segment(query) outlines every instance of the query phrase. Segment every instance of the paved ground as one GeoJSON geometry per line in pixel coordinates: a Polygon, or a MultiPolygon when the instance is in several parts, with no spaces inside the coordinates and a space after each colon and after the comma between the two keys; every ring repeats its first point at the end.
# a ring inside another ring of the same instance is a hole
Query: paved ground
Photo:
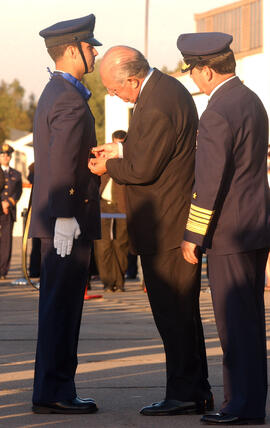
{"type": "MultiPolygon", "coordinates": [[[[152,428],[199,427],[199,416],[143,417],[138,412],[141,407],[163,398],[165,377],[163,348],[152,319],[146,295],[135,281],[126,283],[127,293],[107,294],[102,299],[85,301],[79,347],[79,365],[76,382],[79,395],[83,397],[94,396],[100,408],[98,414],[65,416],[57,415],[36,415],[31,413],[31,398],[36,337],[38,292],[27,286],[10,284],[13,280],[21,277],[20,257],[21,243],[20,238],[15,238],[11,270],[7,280],[0,283],[0,427],[67,427],[120,428],[125,427],[152,428]]],[[[209,366],[209,376],[215,399],[217,410],[222,402],[221,352],[214,321],[210,295],[207,291],[207,282],[204,278],[201,296],[201,309],[205,332],[209,366]]],[[[269,309],[270,293],[266,293],[266,312],[268,339],[270,326],[270,313],[269,309]]],[[[101,282],[95,282],[91,294],[102,292],[101,282]]],[[[270,425],[270,419],[267,417],[267,425],[270,425]]],[[[270,415],[270,405],[267,411],[270,415]]]]}

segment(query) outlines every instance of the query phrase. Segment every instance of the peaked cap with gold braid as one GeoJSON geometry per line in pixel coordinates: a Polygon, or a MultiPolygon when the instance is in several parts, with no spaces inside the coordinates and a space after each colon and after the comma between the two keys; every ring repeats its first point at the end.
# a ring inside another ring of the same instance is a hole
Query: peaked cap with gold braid
{"type": "Polygon", "coordinates": [[[181,34],[178,38],[177,42],[177,46],[181,53],[184,59],[184,62],[181,69],[183,73],[190,71],[197,65],[199,65],[202,61],[216,57],[217,57],[229,51],[230,51],[230,45],[233,41],[233,37],[229,34],[218,32],[206,32],[202,33],[193,33],[181,34]]]}

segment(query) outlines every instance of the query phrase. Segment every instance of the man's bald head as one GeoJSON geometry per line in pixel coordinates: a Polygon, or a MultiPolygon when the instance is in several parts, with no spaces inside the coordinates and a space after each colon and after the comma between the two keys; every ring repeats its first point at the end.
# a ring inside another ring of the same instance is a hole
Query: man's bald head
{"type": "Polygon", "coordinates": [[[126,79],[132,76],[141,79],[145,78],[150,68],[148,62],[141,52],[133,48],[126,46],[114,46],[107,51],[101,60],[100,69],[101,76],[109,76],[114,79],[118,83],[123,84],[126,79]]]}

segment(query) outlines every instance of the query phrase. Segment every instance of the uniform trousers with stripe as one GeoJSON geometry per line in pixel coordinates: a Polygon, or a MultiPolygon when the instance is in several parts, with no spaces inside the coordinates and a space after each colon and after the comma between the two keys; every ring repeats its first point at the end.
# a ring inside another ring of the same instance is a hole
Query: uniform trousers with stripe
{"type": "Polygon", "coordinates": [[[254,251],[225,255],[208,254],[209,272],[209,277],[216,322],[223,352],[224,401],[222,411],[229,414],[245,418],[263,418],[265,414],[265,408],[267,388],[266,344],[264,298],[265,270],[268,249],[261,249],[254,251]]]}
{"type": "Polygon", "coordinates": [[[177,248],[162,253],[150,255],[141,255],[142,268],[148,295],[154,318],[157,327],[163,341],[166,357],[166,371],[167,377],[165,398],[186,401],[197,401],[210,398],[210,387],[207,379],[208,375],[203,330],[200,316],[199,305],[201,261],[198,265],[191,265],[183,259],[181,248],[177,248]]]}
{"type": "Polygon", "coordinates": [[[33,403],[44,403],[70,400],[76,397],[74,378],[77,366],[77,350],[83,303],[84,294],[89,268],[92,241],[85,241],[80,237],[74,241],[71,255],[63,258],[56,254],[56,250],[53,246],[53,239],[41,238],[41,267],[38,336],[35,370],[33,398],[33,403]]]}

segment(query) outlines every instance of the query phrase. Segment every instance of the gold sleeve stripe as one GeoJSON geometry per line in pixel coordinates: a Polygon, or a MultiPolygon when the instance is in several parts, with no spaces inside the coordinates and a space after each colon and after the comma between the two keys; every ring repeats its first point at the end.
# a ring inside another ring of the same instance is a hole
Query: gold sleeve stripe
{"type": "Polygon", "coordinates": [[[209,224],[209,219],[205,219],[197,216],[194,216],[190,211],[189,218],[190,219],[196,221],[200,223],[209,224]]]}
{"type": "Polygon", "coordinates": [[[213,211],[202,208],[199,207],[194,205],[195,204],[191,204],[191,209],[193,209],[198,212],[210,215],[214,214],[213,213],[213,211]]]}
{"type": "Polygon", "coordinates": [[[191,212],[194,216],[201,217],[199,218],[210,220],[208,219],[212,216],[210,215],[202,214],[197,211],[196,211],[191,208],[190,209],[190,214],[191,212]]]}
{"type": "Polygon", "coordinates": [[[186,229],[192,232],[194,232],[202,235],[206,235],[207,230],[208,228],[208,224],[206,225],[195,222],[189,219],[188,220],[187,224],[186,229]]]}
{"type": "Polygon", "coordinates": [[[198,207],[192,204],[191,204],[189,216],[187,223],[186,229],[192,232],[198,233],[198,234],[202,235],[206,235],[208,228],[213,216],[214,212],[214,211],[209,210],[198,207]]]}

